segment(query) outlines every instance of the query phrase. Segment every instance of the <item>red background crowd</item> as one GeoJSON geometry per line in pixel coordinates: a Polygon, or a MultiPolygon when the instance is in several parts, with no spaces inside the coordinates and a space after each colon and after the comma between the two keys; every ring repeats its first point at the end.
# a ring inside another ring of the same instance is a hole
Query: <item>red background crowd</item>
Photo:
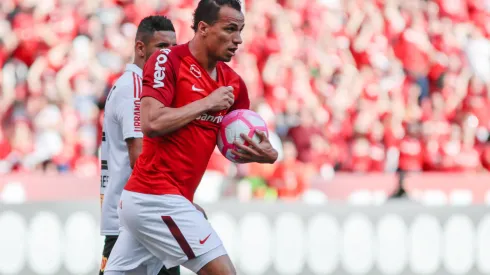
{"type": "MultiPolygon", "coordinates": [[[[210,161],[209,170],[223,175],[246,176],[254,184],[265,184],[283,196],[294,196],[301,192],[312,177],[330,178],[337,171],[364,173],[370,172],[423,171],[484,172],[490,168],[490,0],[310,0],[245,0],[246,27],[243,33],[244,42],[238,55],[231,63],[244,79],[248,87],[254,110],[264,117],[270,128],[274,144],[280,151],[280,161],[274,165],[246,165],[235,168],[217,152],[210,161]]],[[[179,43],[187,42],[192,36],[191,21],[195,0],[1,0],[0,5],[0,122],[0,172],[43,170],[47,173],[73,172],[79,175],[95,175],[99,170],[98,153],[105,95],[126,64],[132,60],[134,37],[137,25],[142,18],[151,14],[167,15],[174,23],[179,43]]]]}

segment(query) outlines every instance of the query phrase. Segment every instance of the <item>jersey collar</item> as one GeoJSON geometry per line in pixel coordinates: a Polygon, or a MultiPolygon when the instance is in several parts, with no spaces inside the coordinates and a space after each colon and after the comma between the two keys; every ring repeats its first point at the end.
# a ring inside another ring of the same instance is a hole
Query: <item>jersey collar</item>
{"type": "Polygon", "coordinates": [[[135,73],[140,77],[142,77],[142,72],[143,72],[141,68],[140,69],[137,65],[133,64],[127,64],[125,69],[126,71],[130,71],[135,73]]]}

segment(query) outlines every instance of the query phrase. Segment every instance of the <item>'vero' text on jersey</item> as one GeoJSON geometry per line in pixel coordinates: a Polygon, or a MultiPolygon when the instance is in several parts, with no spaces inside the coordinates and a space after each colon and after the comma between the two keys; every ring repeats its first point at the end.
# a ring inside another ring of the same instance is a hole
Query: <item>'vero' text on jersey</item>
{"type": "Polygon", "coordinates": [[[164,87],[164,83],[163,80],[165,77],[165,69],[164,64],[168,61],[168,57],[166,56],[170,53],[170,49],[162,49],[161,52],[162,52],[157,58],[155,63],[154,82],[153,88],[159,88],[164,87]]]}

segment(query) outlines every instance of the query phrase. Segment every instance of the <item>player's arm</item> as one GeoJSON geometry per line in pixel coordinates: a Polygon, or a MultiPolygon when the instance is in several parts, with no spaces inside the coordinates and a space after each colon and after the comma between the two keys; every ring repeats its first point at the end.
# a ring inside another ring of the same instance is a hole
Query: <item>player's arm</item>
{"type": "Polygon", "coordinates": [[[129,158],[130,162],[130,166],[133,170],[136,161],[142,151],[142,138],[130,138],[125,140],[127,145],[129,158]]]}
{"type": "Polygon", "coordinates": [[[118,102],[114,102],[117,106],[117,120],[121,126],[123,139],[125,140],[127,146],[130,164],[132,169],[142,150],[142,140],[143,134],[141,126],[140,103],[140,87],[137,85],[127,85],[117,89],[123,89],[117,93],[122,97],[118,99],[114,97],[108,100],[118,100],[118,102]]]}
{"type": "Polygon", "coordinates": [[[165,135],[181,128],[189,123],[210,109],[201,100],[193,102],[180,108],[176,108],[166,107],[163,103],[152,97],[144,97],[141,102],[142,125],[143,133],[150,137],[165,135]]]}
{"type": "Polygon", "coordinates": [[[142,130],[145,135],[149,137],[162,136],[170,133],[183,127],[204,113],[210,111],[217,111],[227,109],[234,103],[233,89],[229,87],[222,87],[213,92],[210,96],[178,108],[174,108],[170,107],[177,89],[177,81],[178,61],[172,61],[172,53],[168,50],[162,50],[155,53],[147,62],[144,69],[143,86],[143,91],[141,103],[141,118],[142,130]]]}

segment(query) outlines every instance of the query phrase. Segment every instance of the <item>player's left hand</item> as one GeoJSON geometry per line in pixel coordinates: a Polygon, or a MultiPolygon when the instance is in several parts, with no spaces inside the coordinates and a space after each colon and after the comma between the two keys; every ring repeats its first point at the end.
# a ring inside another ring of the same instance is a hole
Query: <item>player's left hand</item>
{"type": "Polygon", "coordinates": [[[247,163],[252,162],[263,163],[267,163],[271,164],[275,162],[278,157],[278,153],[272,146],[266,134],[260,131],[256,131],[256,134],[260,137],[260,141],[261,142],[257,143],[250,138],[246,134],[241,134],[242,139],[249,145],[240,144],[236,140],[234,144],[239,148],[239,151],[235,150],[232,150],[232,154],[236,156],[239,163],[247,163]]]}

